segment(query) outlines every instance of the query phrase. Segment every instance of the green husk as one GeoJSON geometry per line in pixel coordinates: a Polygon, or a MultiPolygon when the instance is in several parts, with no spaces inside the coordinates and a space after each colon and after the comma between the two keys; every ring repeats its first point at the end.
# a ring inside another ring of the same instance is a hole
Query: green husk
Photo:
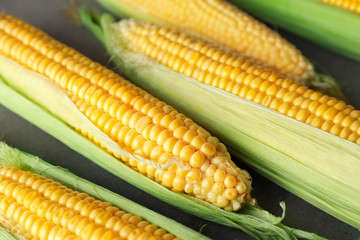
{"type": "Polygon", "coordinates": [[[229,1],[259,18],[288,30],[338,53],[358,61],[360,61],[360,15],[347,10],[320,2],[316,0],[231,0],[229,1]]]}
{"type": "MultiPolygon", "coordinates": [[[[0,141],[0,166],[7,166],[18,167],[22,169],[34,172],[55,180],[71,188],[81,192],[85,192],[98,199],[109,202],[125,211],[141,217],[154,224],[161,227],[183,239],[209,239],[201,234],[179,223],[144,207],[104,188],[88,181],[73,174],[69,171],[60,167],[54,166],[42,160],[37,157],[10,147],[4,143],[0,141]]],[[[18,239],[12,237],[8,232],[9,237],[4,235],[8,233],[0,227],[0,235],[1,239],[18,239]]]]}
{"type": "Polygon", "coordinates": [[[2,227],[1,226],[0,224],[0,239],[7,240],[23,240],[25,239],[21,237],[9,232],[2,227]]]}
{"type": "MultiPolygon", "coordinates": [[[[172,26],[165,22],[164,22],[155,16],[151,15],[147,12],[138,10],[133,8],[129,6],[121,0],[96,0],[101,4],[107,9],[111,12],[118,16],[122,18],[129,18],[129,17],[137,19],[144,21],[150,22],[164,26],[172,26]]],[[[337,98],[342,100],[346,102],[347,98],[342,91],[340,86],[332,76],[322,73],[321,69],[314,68],[318,71],[308,82],[308,87],[315,90],[337,98]]],[[[281,3],[277,4],[272,1],[264,0],[268,5],[274,5],[281,8],[281,3]]],[[[232,2],[236,2],[240,3],[245,2],[249,2],[249,5],[254,4],[251,0],[247,1],[237,0],[232,0],[232,2]]],[[[316,14],[312,14],[313,18],[317,16],[316,14]]],[[[284,9],[288,9],[285,5],[284,9]]],[[[307,13],[304,9],[303,13],[307,13]]],[[[289,0],[293,2],[295,0],[289,0]]],[[[309,0],[314,1],[316,0],[309,0]]]]}
{"type": "Polygon", "coordinates": [[[157,24],[166,25],[166,23],[165,23],[154,16],[152,16],[146,13],[140,12],[124,3],[123,1],[105,0],[96,0],[107,9],[116,15],[122,18],[126,18],[130,17],[135,18],[140,20],[152,22],[157,24]]]}
{"type": "MultiPolygon", "coordinates": [[[[37,86],[29,92],[25,83],[32,83],[43,84],[42,80],[43,76],[29,70],[20,65],[13,62],[4,60],[1,64],[0,71],[0,75],[4,81],[0,81],[0,103],[58,139],[71,148],[88,158],[95,163],[117,176],[150,194],[185,211],[208,220],[231,227],[240,229],[257,239],[294,239],[298,238],[317,239],[323,239],[316,235],[287,227],[281,224],[283,217],[276,217],[259,207],[249,205],[244,207],[237,213],[227,212],[208,203],[187,195],[176,193],[165,188],[122,163],[111,155],[80,134],[72,128],[67,121],[68,120],[75,124],[79,121],[71,119],[70,115],[58,112],[59,108],[70,112],[72,108],[74,118],[80,119],[77,110],[73,108],[70,102],[65,100],[53,105],[46,102],[56,93],[60,94],[56,88],[50,87],[44,90],[44,86],[37,86]],[[38,103],[38,101],[50,108],[48,109],[38,103]],[[20,84],[22,80],[25,84],[20,84]]],[[[84,123],[87,127],[95,132],[97,131],[96,126],[84,123]]],[[[102,31],[98,26],[97,33],[101,35],[102,31]]],[[[91,193],[89,189],[84,189],[91,193]]],[[[60,178],[64,178],[61,174],[60,178]]]]}
{"type": "MultiPolygon", "coordinates": [[[[120,34],[116,32],[116,24],[112,25],[112,17],[104,14],[100,21],[100,25],[103,29],[103,35],[104,43],[121,71],[136,84],[169,103],[203,125],[226,144],[234,156],[240,157],[247,164],[268,178],[309,202],[341,220],[359,229],[360,225],[360,178],[360,146],[314,127],[295,120],[263,106],[202,83],[171,70],[144,56],[125,49],[120,34]]],[[[83,10],[83,21],[91,30],[93,26],[99,27],[83,10]]]]}

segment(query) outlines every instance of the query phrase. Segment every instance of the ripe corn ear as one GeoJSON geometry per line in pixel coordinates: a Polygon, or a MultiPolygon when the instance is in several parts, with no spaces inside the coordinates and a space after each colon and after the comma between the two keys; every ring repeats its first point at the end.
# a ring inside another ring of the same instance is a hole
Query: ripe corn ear
{"type": "Polygon", "coordinates": [[[121,12],[119,14],[166,25],[174,26],[193,34],[208,39],[247,56],[254,59],[259,62],[275,69],[281,73],[295,79],[303,84],[307,84],[314,76],[314,70],[312,65],[301,53],[298,49],[283,38],[277,33],[266,26],[249,15],[226,1],[218,0],[197,0],[193,1],[171,0],[148,0],[144,1],[136,0],[122,0],[118,1],[106,0],[99,0],[100,3],[107,7],[110,11],[121,12]]]}
{"type": "MultiPolygon", "coordinates": [[[[230,211],[237,210],[246,202],[250,202],[250,178],[246,172],[237,168],[231,160],[225,146],[194,122],[170,106],[147,93],[111,71],[94,62],[72,49],[57,42],[39,30],[9,15],[2,14],[0,18],[1,45],[0,54],[50,79],[66,92],[81,113],[122,148],[131,154],[147,158],[159,165],[165,165],[169,159],[177,158],[191,169],[184,170],[176,164],[164,169],[159,168],[151,162],[139,162],[133,159],[113,153],[135,169],[171,189],[198,197],[230,211]],[[221,187],[212,190],[216,182],[221,187]]],[[[80,127],[81,132],[95,141],[102,144],[95,136],[80,127]]]]}
{"type": "Polygon", "coordinates": [[[326,131],[353,142],[360,144],[360,112],[352,107],[337,99],[312,90],[280,75],[270,69],[255,64],[246,58],[174,30],[170,28],[162,27],[150,23],[138,22],[134,20],[123,20],[115,27],[119,41],[123,42],[125,47],[131,51],[145,55],[175,71],[204,83],[221,89],[238,96],[255,102],[290,117],[326,131]]]}
{"type": "Polygon", "coordinates": [[[141,217],[119,209],[117,206],[125,206],[133,212],[137,212],[143,216],[154,214],[153,220],[157,218],[162,226],[164,220],[168,221],[168,230],[172,227],[175,231],[182,230],[186,234],[180,237],[198,237],[203,239],[207,238],[179,224],[109,191],[76,176],[67,171],[51,165],[33,156],[23,153],[0,142],[0,214],[1,228],[5,228],[19,239],[37,239],[41,240],[56,239],[77,240],[100,239],[104,240],[109,239],[179,239],[164,229],[157,226],[145,220],[141,217]],[[88,188],[100,195],[106,201],[97,199],[84,192],[83,188],[88,188]],[[55,181],[51,177],[61,179],[66,184],[79,189],[80,191],[75,191],[59,182],[55,181]],[[28,164],[32,164],[32,172],[21,168],[28,168],[28,164]],[[46,172],[47,178],[34,172],[46,172]],[[112,203],[107,202],[106,199],[111,199],[112,203]]]}
{"type": "Polygon", "coordinates": [[[157,239],[175,239],[175,236],[141,219],[140,217],[129,214],[108,203],[97,200],[85,193],[81,193],[68,188],[55,181],[33,173],[16,168],[10,167],[0,167],[0,211],[1,219],[8,223],[15,222],[14,227],[19,228],[17,232],[27,238],[48,239],[54,239],[58,238],[65,239],[144,239],[150,238],[157,239]]]}
{"type": "Polygon", "coordinates": [[[360,173],[359,138],[359,112],[343,102],[300,85],[256,65],[250,66],[244,62],[240,62],[233,66],[237,56],[229,56],[223,49],[210,45],[205,45],[210,49],[216,49],[218,54],[207,54],[206,48],[190,49],[194,46],[201,46],[202,42],[198,39],[196,44],[184,44],[185,35],[178,35],[170,29],[129,21],[114,23],[110,15],[103,15],[98,22],[83,11],[83,21],[105,45],[113,56],[114,61],[125,75],[136,83],[166,99],[220,136],[234,154],[242,158],[245,162],[270,179],[315,205],[358,229],[360,225],[360,206],[357,200],[360,196],[360,183],[357,177],[360,173]],[[149,38],[144,40],[141,36],[142,31],[149,33],[149,38]],[[134,26],[134,32],[123,30],[134,26]],[[156,45],[156,41],[169,43],[162,45],[156,45]],[[142,41],[138,46],[137,40],[142,41]],[[131,42],[126,41],[128,36],[131,42]],[[166,39],[165,35],[171,40],[166,39]]]}

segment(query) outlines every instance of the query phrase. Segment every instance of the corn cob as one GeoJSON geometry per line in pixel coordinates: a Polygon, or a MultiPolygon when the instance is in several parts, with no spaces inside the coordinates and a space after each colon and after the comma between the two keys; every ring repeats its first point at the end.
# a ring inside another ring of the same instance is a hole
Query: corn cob
{"type": "Polygon", "coordinates": [[[34,156],[10,147],[0,141],[0,231],[9,231],[7,235],[2,235],[2,239],[15,239],[8,234],[18,239],[44,239],[48,240],[79,239],[89,240],[94,239],[186,239],[207,239],[206,237],[176,222],[135,203],[112,192],[77,176],[64,169],[54,166],[34,156]],[[173,235],[166,231],[171,231],[173,235]]]}
{"type": "Polygon", "coordinates": [[[339,7],[340,7],[345,9],[356,13],[360,13],[360,1],[358,0],[319,0],[324,3],[325,3],[339,7]]]}
{"type": "MultiPolygon", "coordinates": [[[[18,19],[3,13],[0,17],[0,32],[1,54],[52,80],[62,88],[67,91],[69,96],[83,114],[122,148],[133,154],[148,158],[157,163],[163,165],[171,158],[178,158],[191,167],[188,171],[175,164],[165,169],[159,169],[155,166],[117,155],[116,156],[135,169],[160,183],[164,186],[179,192],[184,192],[206,200],[228,210],[237,210],[246,202],[250,201],[250,180],[247,173],[237,168],[231,160],[225,146],[205,130],[167,104],[157,99],[111,71],[94,62],[72,49],[52,39],[44,33],[18,19]]],[[[94,139],[91,134],[80,129],[82,133],[94,139]]]]}
{"type": "Polygon", "coordinates": [[[119,1],[105,0],[99,0],[99,2],[105,5],[112,11],[119,12],[120,14],[167,25],[175,26],[183,30],[223,45],[233,50],[243,54],[279,71],[279,72],[304,84],[308,84],[310,79],[314,78],[314,70],[312,65],[301,53],[298,49],[284,39],[277,33],[273,31],[246,13],[240,10],[226,1],[218,0],[197,0],[193,1],[171,0],[149,0],[145,1],[141,0],[123,0],[119,1]]]}
{"type": "Polygon", "coordinates": [[[360,144],[360,112],[352,107],[337,99],[312,90],[289,79],[285,78],[273,71],[254,64],[246,58],[169,28],[159,26],[149,23],[138,22],[134,20],[125,20],[116,25],[119,40],[131,51],[141,53],[178,72],[195,79],[203,83],[208,84],[267,107],[293,118],[353,142],[360,144]]]}
{"type": "Polygon", "coordinates": [[[359,132],[359,111],[338,100],[309,89],[257,65],[251,65],[242,58],[216,46],[192,38],[171,29],[159,27],[130,20],[121,23],[114,23],[112,16],[105,14],[99,18],[94,18],[85,10],[81,10],[82,22],[103,42],[121,71],[134,82],[166,99],[220,136],[228,145],[233,153],[259,172],[290,191],[358,229],[360,225],[360,206],[358,202],[360,195],[360,182],[357,177],[360,173],[360,162],[358,138],[359,132]],[[148,34],[147,40],[141,36],[144,31],[148,34]],[[133,26],[136,30],[128,32],[133,26]],[[156,45],[158,41],[163,43],[156,45]]]}
{"type": "Polygon", "coordinates": [[[10,167],[0,167],[0,211],[2,223],[8,223],[15,227],[17,233],[28,239],[64,239],[68,240],[83,239],[150,239],[176,239],[173,235],[143,220],[139,217],[124,212],[113,206],[109,203],[96,200],[85,193],[81,193],[68,188],[55,181],[33,173],[16,168],[10,167]]]}

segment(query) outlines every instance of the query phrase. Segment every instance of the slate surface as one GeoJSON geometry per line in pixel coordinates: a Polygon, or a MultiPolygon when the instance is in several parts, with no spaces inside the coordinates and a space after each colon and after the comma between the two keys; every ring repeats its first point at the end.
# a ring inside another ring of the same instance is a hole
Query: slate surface
{"type": "MultiPolygon", "coordinates": [[[[202,233],[214,239],[241,239],[246,240],[252,238],[242,232],[200,219],[185,213],[149,195],[119,179],[99,167],[31,124],[0,105],[0,139],[15,147],[38,156],[53,164],[61,166],[84,178],[109,189],[178,221],[196,230],[202,229],[202,233]]],[[[56,39],[70,46],[96,61],[101,63],[108,67],[113,68],[109,58],[104,49],[90,33],[74,21],[71,12],[74,5],[84,5],[100,11],[104,11],[95,1],[85,0],[80,1],[58,0],[49,1],[43,0],[0,0],[0,11],[6,12],[26,21],[43,30],[56,39]]],[[[254,183],[254,195],[262,207],[277,215],[282,214],[278,202],[285,201],[287,208],[286,216],[284,223],[289,226],[316,233],[330,239],[356,239],[360,237],[359,231],[341,222],[250,170],[254,183]]],[[[279,30],[281,34],[295,44],[306,56],[322,65],[327,71],[339,81],[351,104],[360,107],[360,96],[358,92],[360,88],[360,63],[351,60],[329,51],[286,32],[279,30]]]]}

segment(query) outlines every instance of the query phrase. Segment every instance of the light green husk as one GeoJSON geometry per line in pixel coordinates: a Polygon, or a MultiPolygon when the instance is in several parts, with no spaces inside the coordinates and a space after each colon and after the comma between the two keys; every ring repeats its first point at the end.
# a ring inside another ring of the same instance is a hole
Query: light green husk
{"type": "MultiPolygon", "coordinates": [[[[240,229],[257,239],[294,239],[298,238],[315,239],[323,239],[315,234],[308,233],[300,230],[290,228],[285,226],[280,223],[284,216],[280,217],[276,217],[256,206],[245,206],[237,213],[227,212],[213,205],[190,196],[184,194],[180,194],[169,190],[125,165],[76,131],[62,117],[66,117],[57,111],[65,104],[65,101],[55,105],[47,106],[51,109],[46,109],[38,103],[35,103],[34,98],[45,98],[37,100],[43,102],[53,94],[51,88],[43,90],[43,86],[36,86],[43,91],[48,91],[48,93],[39,92],[36,88],[31,91],[26,91],[26,85],[20,84],[13,84],[19,79],[26,81],[36,81],[43,77],[19,65],[14,64],[10,61],[3,61],[0,67],[0,75],[4,81],[0,81],[0,103],[48,133],[58,139],[71,148],[88,158],[95,163],[117,176],[125,180],[131,184],[160,199],[185,211],[208,220],[231,227],[240,229]],[[23,94],[27,94],[26,98],[23,94]]],[[[189,238],[183,237],[186,239],[199,239],[197,238],[189,238]]],[[[88,127],[96,128],[97,127],[89,125],[88,127]]],[[[97,28],[98,30],[102,33],[101,28],[97,28]]],[[[41,85],[41,80],[37,82],[41,85]]],[[[89,194],[89,189],[85,189],[89,194]]],[[[74,115],[78,114],[75,110],[74,115]]],[[[284,204],[281,205],[284,210],[284,204]]],[[[178,233],[171,231],[177,235],[178,233]]]]}
{"type": "Polygon", "coordinates": [[[9,232],[0,225],[0,239],[5,240],[23,240],[25,239],[21,237],[9,232]]]}
{"type": "Polygon", "coordinates": [[[316,0],[230,0],[231,2],[259,18],[288,30],[338,53],[358,61],[360,61],[360,15],[338,7],[326,4],[316,0]]]}
{"type": "Polygon", "coordinates": [[[177,73],[140,54],[131,52],[123,47],[120,33],[116,30],[119,26],[113,23],[110,15],[103,15],[99,25],[86,18],[86,13],[82,12],[83,20],[89,28],[97,29],[98,34],[103,28],[102,38],[113,59],[123,73],[136,84],[147,90],[161,99],[165,99],[169,103],[203,125],[228,146],[233,155],[239,157],[247,164],[268,178],[309,202],[341,220],[355,227],[360,229],[360,169],[360,146],[319,129],[293,119],[255,103],[177,73]]]}
{"type": "MultiPolygon", "coordinates": [[[[129,17],[137,19],[144,21],[150,22],[164,26],[172,26],[167,23],[161,20],[155,16],[151,15],[147,12],[136,9],[133,8],[121,0],[96,0],[101,4],[110,11],[122,18],[129,18],[129,17]]],[[[316,72],[312,79],[310,79],[308,83],[308,87],[314,90],[319,91],[328,95],[335,97],[344,101],[347,101],[346,97],[342,91],[339,85],[334,78],[329,75],[322,73],[316,72]]],[[[267,5],[276,5],[276,7],[281,8],[287,9],[287,6],[282,7],[281,3],[274,3],[274,1],[265,0],[261,1],[259,2],[263,2],[265,1],[267,5]]],[[[254,4],[251,0],[247,1],[237,0],[232,0],[232,2],[237,2],[242,4],[244,2],[249,2],[249,5],[254,4]]],[[[318,14],[313,14],[312,17],[315,18],[318,14]]],[[[288,0],[294,2],[298,2],[298,0],[288,0]]],[[[304,9],[303,13],[308,13],[304,9]]],[[[358,34],[358,39],[360,39],[360,34],[358,34]]],[[[315,67],[316,70],[322,70],[315,67]]],[[[194,31],[190,33],[195,34],[194,31]]],[[[268,14],[272,14],[270,11],[268,14]]],[[[357,44],[359,46],[359,40],[357,44]]],[[[359,28],[357,31],[360,32],[359,28]]],[[[309,0],[314,1],[316,0],[309,0]]]]}
{"type": "MultiPolygon", "coordinates": [[[[88,181],[73,174],[69,171],[60,167],[54,166],[42,160],[37,157],[10,147],[4,143],[0,141],[0,166],[7,166],[18,167],[22,169],[34,172],[55,180],[71,188],[81,192],[85,192],[98,199],[109,202],[123,210],[132,214],[139,216],[148,221],[166,230],[183,239],[208,239],[208,238],[197,232],[179,223],[144,207],[104,188],[88,181]]],[[[19,239],[17,238],[12,238],[11,234],[7,233],[4,229],[0,228],[0,235],[1,239],[19,239]]]]}

